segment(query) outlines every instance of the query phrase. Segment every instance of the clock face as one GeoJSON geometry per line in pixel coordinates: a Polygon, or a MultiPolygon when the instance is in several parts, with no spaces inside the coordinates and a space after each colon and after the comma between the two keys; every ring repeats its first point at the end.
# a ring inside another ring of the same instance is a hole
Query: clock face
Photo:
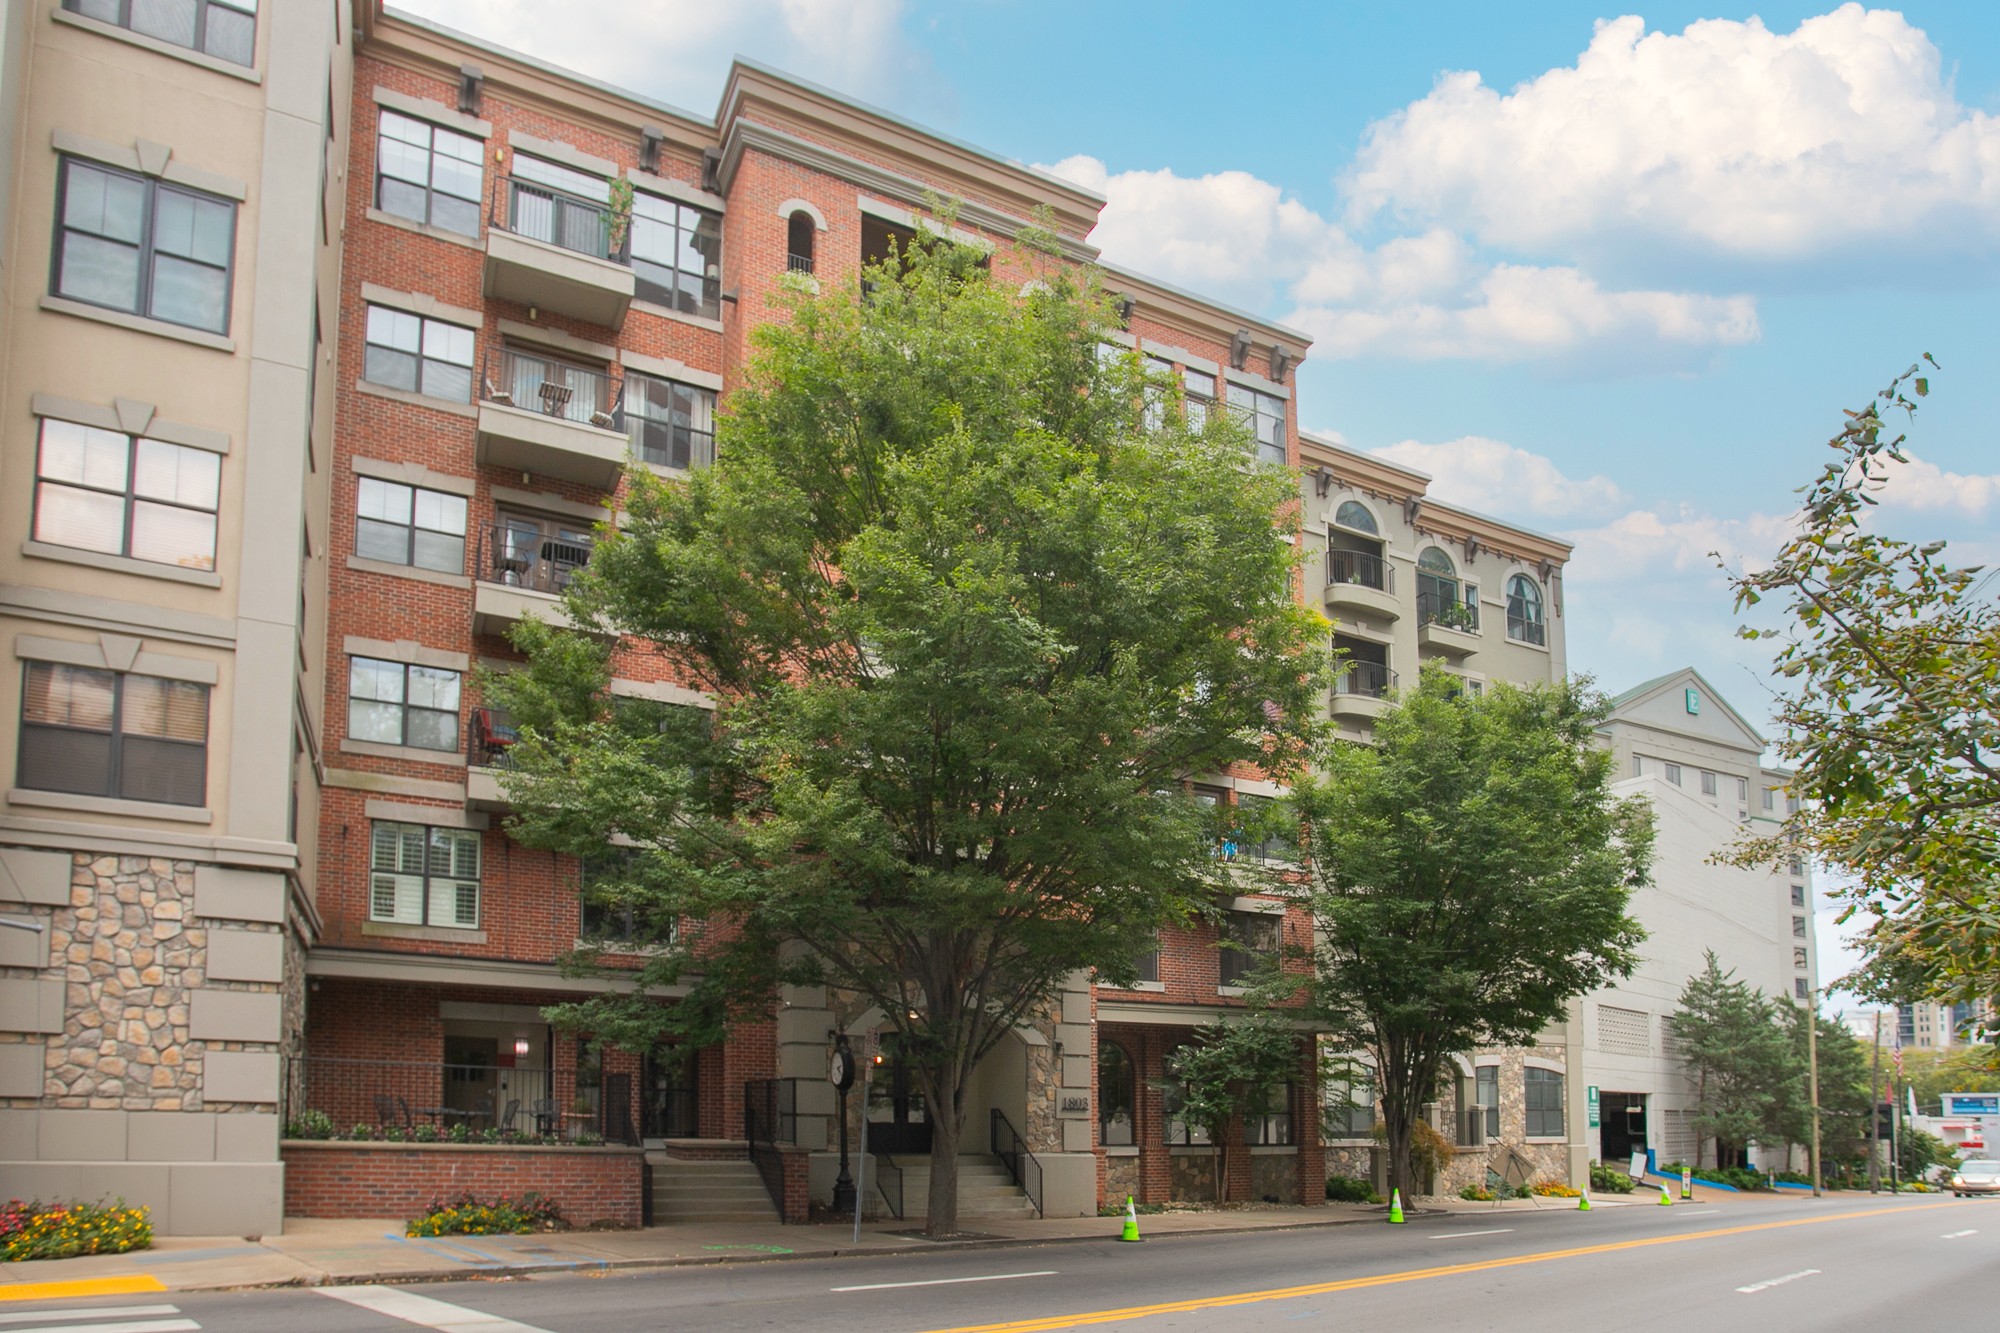
{"type": "Polygon", "coordinates": [[[851,1084],[853,1073],[852,1061],[849,1053],[843,1050],[836,1050],[831,1057],[829,1067],[829,1081],[837,1087],[843,1090],[851,1084]]]}

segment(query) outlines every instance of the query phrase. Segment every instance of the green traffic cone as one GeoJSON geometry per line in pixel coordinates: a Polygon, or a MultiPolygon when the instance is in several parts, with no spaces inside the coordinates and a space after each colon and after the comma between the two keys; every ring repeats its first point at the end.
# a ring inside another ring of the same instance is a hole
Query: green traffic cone
{"type": "Polygon", "coordinates": [[[1139,1231],[1136,1213],[1136,1209],[1132,1196],[1128,1195],[1128,1205],[1123,1225],[1123,1229],[1120,1240],[1124,1242],[1138,1242],[1142,1240],[1139,1231]]]}
{"type": "Polygon", "coordinates": [[[1668,1207],[1672,1206],[1672,1200],[1669,1191],[1663,1183],[1660,1187],[1660,1194],[1657,1206],[1668,1207]]]}
{"type": "Polygon", "coordinates": [[[1587,1212],[1592,1210],[1592,1204],[1589,1197],[1587,1187],[1580,1193],[1579,1200],[1578,1211],[1587,1212]]]}
{"type": "Polygon", "coordinates": [[[1392,1190],[1392,1197],[1388,1219],[1391,1224],[1404,1224],[1406,1220],[1400,1198],[1400,1188],[1392,1190]]]}

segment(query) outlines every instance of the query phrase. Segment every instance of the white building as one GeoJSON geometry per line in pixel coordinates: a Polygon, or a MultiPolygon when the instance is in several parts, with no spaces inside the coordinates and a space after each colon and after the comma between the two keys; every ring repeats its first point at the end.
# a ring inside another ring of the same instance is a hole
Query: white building
{"type": "Polygon", "coordinates": [[[1651,1147],[1662,1161],[1693,1161],[1698,1148],[1688,1120],[1693,1096],[1674,1048],[1671,1018],[1687,980],[1702,971],[1711,949],[1724,969],[1768,994],[1804,1001],[1817,986],[1808,867],[1799,859],[1766,868],[1737,868],[1711,859],[1744,836],[1769,832],[1787,809],[1786,772],[1761,766],[1765,739],[1694,670],[1684,668],[1619,694],[1602,732],[1622,776],[1613,788],[1620,796],[1643,795],[1656,814],[1654,883],[1634,896],[1631,911],[1649,933],[1632,976],[1583,998],[1582,1082],[1596,1102],[1596,1125],[1585,1127],[1595,1158],[1615,1164],[1651,1147]]]}

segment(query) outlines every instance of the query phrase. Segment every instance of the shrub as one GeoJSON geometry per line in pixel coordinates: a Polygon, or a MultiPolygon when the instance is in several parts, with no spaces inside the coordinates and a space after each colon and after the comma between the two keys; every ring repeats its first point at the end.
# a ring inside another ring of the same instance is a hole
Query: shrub
{"type": "Polygon", "coordinates": [[[417,1125],[412,1134],[413,1141],[420,1143],[436,1143],[441,1139],[441,1133],[437,1126],[432,1124],[417,1125]]]}
{"type": "Polygon", "coordinates": [[[1338,1176],[1328,1177],[1326,1184],[1326,1198],[1330,1201],[1357,1203],[1382,1203],[1382,1197],[1375,1193],[1370,1182],[1362,1179],[1338,1176]]]}
{"type": "Polygon", "coordinates": [[[448,1235],[519,1234],[540,1230],[552,1230],[567,1226],[554,1200],[533,1192],[514,1198],[501,1197],[485,1203],[468,1191],[454,1202],[434,1201],[424,1215],[406,1223],[406,1235],[414,1237],[434,1237],[448,1235]]]}
{"type": "Polygon", "coordinates": [[[116,1204],[24,1202],[16,1198],[0,1210],[0,1260],[15,1261],[121,1253],[150,1247],[152,1232],[148,1208],[127,1208],[121,1199],[116,1204]]]}
{"type": "Polygon", "coordinates": [[[1462,1187],[1459,1192],[1459,1197],[1469,1201],[1494,1201],[1495,1195],[1489,1190],[1479,1185],[1469,1184],[1462,1187]]]}
{"type": "Polygon", "coordinates": [[[448,1131],[448,1139],[454,1143],[466,1143],[471,1140],[472,1134],[468,1125],[461,1120],[452,1124],[448,1131]]]}
{"type": "MultiPolygon", "coordinates": [[[[1694,1167],[1692,1176],[1697,1183],[1706,1182],[1726,1184],[1745,1191],[1767,1191],[1771,1188],[1769,1179],[1761,1172],[1735,1167],[1726,1168],[1694,1167]]],[[[1684,1168],[1681,1163],[1661,1164],[1658,1170],[1662,1176],[1678,1178],[1684,1168]]]]}
{"type": "Polygon", "coordinates": [[[1535,1196],[1546,1198],[1578,1198],[1582,1191],[1563,1182],[1547,1180],[1533,1182],[1527,1189],[1535,1196]]]}
{"type": "Polygon", "coordinates": [[[374,1128],[368,1125],[357,1123],[343,1136],[350,1141],[371,1141],[376,1137],[374,1128]]]}
{"type": "Polygon", "coordinates": [[[308,1109],[285,1126],[286,1138],[325,1140],[336,1138],[337,1129],[330,1116],[321,1111],[308,1109]]]}
{"type": "Polygon", "coordinates": [[[1592,1163],[1590,1170],[1590,1189],[1603,1193],[1629,1194],[1634,1190],[1634,1183],[1630,1176],[1611,1167],[1598,1163],[1592,1163]]]}

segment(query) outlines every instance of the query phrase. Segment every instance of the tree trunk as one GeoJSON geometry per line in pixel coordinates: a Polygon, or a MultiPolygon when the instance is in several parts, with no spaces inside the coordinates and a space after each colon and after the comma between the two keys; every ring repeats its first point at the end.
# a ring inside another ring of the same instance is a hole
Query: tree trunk
{"type": "Polygon", "coordinates": [[[1227,1202],[1228,1166],[1228,1145],[1226,1132],[1220,1136],[1221,1141],[1215,1145],[1216,1155],[1216,1200],[1218,1204],[1227,1202]]]}
{"type": "MultiPolygon", "coordinates": [[[[928,1190],[926,1234],[932,1237],[948,1236],[957,1232],[959,1153],[963,1130],[964,1102],[957,1086],[940,1086],[935,1091],[931,1106],[932,1142],[928,1190]]],[[[944,1085],[948,1081],[940,1078],[937,1083],[944,1085]]]]}

